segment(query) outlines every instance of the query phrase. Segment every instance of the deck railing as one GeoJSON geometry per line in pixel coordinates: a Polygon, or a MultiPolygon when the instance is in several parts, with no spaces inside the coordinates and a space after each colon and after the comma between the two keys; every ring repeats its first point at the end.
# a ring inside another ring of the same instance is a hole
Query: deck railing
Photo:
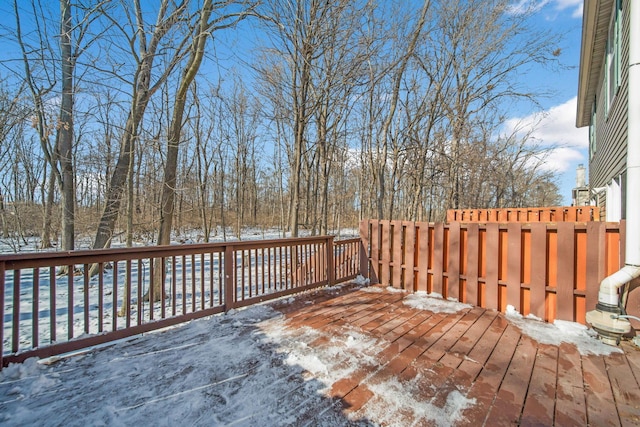
{"type": "Polygon", "coordinates": [[[7,255],[0,255],[0,308],[0,339],[2,350],[0,367],[32,356],[47,357],[173,325],[189,320],[355,278],[360,270],[361,239],[353,239],[334,242],[332,236],[169,246],[7,255]],[[155,291],[153,283],[159,283],[155,291]]]}
{"type": "Polygon", "coordinates": [[[468,223],[475,222],[479,223],[492,222],[521,222],[525,223],[538,222],[579,222],[600,221],[600,208],[596,206],[573,206],[571,207],[550,207],[516,208],[480,209],[456,209],[447,211],[447,222],[457,222],[468,223]]]}
{"type": "MultiPolygon", "coordinates": [[[[599,285],[603,278],[619,269],[622,261],[621,250],[624,246],[624,224],[597,222],[580,223],[568,222],[550,223],[466,224],[455,222],[449,224],[435,223],[366,220],[361,222],[360,231],[365,251],[369,258],[369,271],[363,270],[363,275],[369,274],[372,281],[407,290],[433,292],[473,305],[504,311],[509,304],[524,315],[532,314],[551,323],[556,319],[585,323],[585,312],[594,308],[597,301],[599,285]]],[[[640,315],[640,294],[631,291],[627,307],[629,314],[640,315]]]]}

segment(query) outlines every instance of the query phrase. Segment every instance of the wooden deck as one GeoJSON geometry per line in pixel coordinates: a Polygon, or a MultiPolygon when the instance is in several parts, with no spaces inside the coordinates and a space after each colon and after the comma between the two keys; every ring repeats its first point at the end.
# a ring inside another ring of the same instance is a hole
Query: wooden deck
{"type": "MultiPolygon", "coordinates": [[[[495,311],[478,308],[469,308],[450,314],[415,309],[402,302],[407,294],[396,292],[372,292],[351,288],[338,293],[319,293],[311,304],[302,297],[291,304],[275,304],[276,308],[286,315],[288,327],[310,327],[328,334],[345,327],[354,328],[384,343],[385,348],[378,353],[379,365],[361,369],[334,383],[331,389],[332,398],[340,399],[347,412],[354,413],[377,397],[371,386],[379,380],[394,378],[401,383],[410,381],[419,373],[424,380],[414,399],[444,406],[451,392],[456,391],[475,402],[464,410],[457,425],[485,426],[519,425],[595,426],[640,425],[640,351],[628,342],[621,345],[624,352],[607,356],[581,355],[575,345],[564,343],[558,346],[539,343],[526,335],[503,315],[495,311]]],[[[431,425],[411,414],[398,414],[405,417],[403,425],[431,425]]],[[[322,339],[312,345],[323,346],[322,339]]]]}

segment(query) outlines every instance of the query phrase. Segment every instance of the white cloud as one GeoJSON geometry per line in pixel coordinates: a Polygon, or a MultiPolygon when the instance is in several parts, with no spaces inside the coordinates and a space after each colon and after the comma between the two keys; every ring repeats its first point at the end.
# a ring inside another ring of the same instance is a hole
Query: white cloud
{"type": "Polygon", "coordinates": [[[556,5],[557,9],[562,10],[566,10],[564,9],[575,7],[582,6],[583,2],[583,0],[556,0],[556,5]]]}
{"type": "Polygon", "coordinates": [[[572,18],[581,18],[583,10],[583,0],[556,0],[556,7],[558,10],[573,9],[572,18]]]}
{"type": "Polygon", "coordinates": [[[575,171],[576,163],[583,163],[586,157],[579,151],[572,148],[560,147],[552,149],[544,164],[540,166],[542,170],[561,172],[569,172],[573,173],[575,171]]]}
{"type": "Polygon", "coordinates": [[[553,0],[555,1],[547,0],[515,0],[507,9],[508,13],[515,15],[531,14],[539,11],[549,4],[553,4],[555,10],[562,11],[569,9],[573,9],[571,16],[573,18],[581,18],[583,9],[583,0],[553,0]]]}
{"type": "Polygon", "coordinates": [[[572,14],[572,18],[582,18],[583,14],[583,3],[579,3],[581,4],[576,8],[572,14]]]}
{"type": "Polygon", "coordinates": [[[542,113],[537,113],[522,117],[512,118],[505,123],[503,130],[506,135],[515,133],[520,136],[525,136],[529,131],[532,142],[544,147],[552,148],[545,165],[545,169],[564,172],[574,168],[576,162],[585,160],[584,152],[588,147],[588,128],[576,128],[575,124],[577,103],[577,97],[574,97],[564,103],[550,108],[542,113]]]}
{"type": "Polygon", "coordinates": [[[529,14],[534,13],[540,10],[549,3],[549,0],[519,0],[514,2],[507,8],[507,12],[514,15],[518,15],[529,14]]]}

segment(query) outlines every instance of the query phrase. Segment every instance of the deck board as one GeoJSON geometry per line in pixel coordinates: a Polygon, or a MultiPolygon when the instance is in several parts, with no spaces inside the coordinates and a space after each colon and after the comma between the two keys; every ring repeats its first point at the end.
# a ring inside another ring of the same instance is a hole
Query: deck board
{"type": "Polygon", "coordinates": [[[620,418],[621,423],[623,426],[640,424],[640,389],[626,358],[619,353],[605,359],[605,363],[609,379],[612,386],[612,390],[620,418]]]}
{"type": "Polygon", "coordinates": [[[586,391],[587,411],[587,418],[589,423],[593,425],[604,426],[620,426],[620,421],[617,413],[611,385],[608,380],[605,363],[603,357],[582,357],[583,373],[586,391]]]}
{"type": "Polygon", "coordinates": [[[488,416],[487,421],[487,425],[499,425],[518,424],[524,403],[527,394],[535,359],[537,354],[535,343],[530,338],[523,336],[518,344],[510,362],[509,366],[488,416]]]}
{"type": "MultiPolygon", "coordinates": [[[[374,363],[362,364],[359,368],[333,383],[328,392],[331,398],[340,400],[347,413],[354,413],[366,407],[384,404],[384,398],[376,394],[377,386],[391,382],[411,390],[414,402],[426,402],[436,408],[443,408],[454,391],[474,402],[463,410],[455,425],[485,426],[518,425],[527,426],[640,425],[640,350],[628,343],[623,344],[624,353],[609,356],[581,355],[575,345],[564,343],[558,345],[542,344],[523,334],[519,327],[497,311],[474,307],[448,313],[417,309],[402,303],[407,294],[380,288],[372,290],[346,290],[341,294],[328,297],[321,295],[311,303],[301,304],[294,302],[278,308],[285,314],[290,328],[308,327],[327,333],[308,345],[322,347],[333,336],[350,330],[365,334],[379,344],[374,363]]],[[[406,425],[431,425],[410,410],[395,415],[406,425]]]]}
{"type": "Polygon", "coordinates": [[[553,425],[554,415],[554,403],[556,395],[557,375],[557,368],[558,348],[550,345],[540,345],[537,352],[526,400],[523,410],[521,425],[525,426],[544,425],[553,425]]]}

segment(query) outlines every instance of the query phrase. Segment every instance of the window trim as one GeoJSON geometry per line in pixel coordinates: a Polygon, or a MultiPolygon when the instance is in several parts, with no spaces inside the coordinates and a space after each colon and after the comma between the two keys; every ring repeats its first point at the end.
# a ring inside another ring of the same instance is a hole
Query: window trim
{"type": "Polygon", "coordinates": [[[620,86],[621,54],[622,22],[622,0],[616,0],[613,5],[613,9],[609,26],[606,46],[604,70],[605,102],[605,115],[607,117],[616,96],[620,86]]]}
{"type": "Polygon", "coordinates": [[[592,159],[595,154],[597,150],[597,136],[596,132],[597,128],[597,99],[595,99],[592,105],[591,114],[591,119],[589,127],[589,149],[590,159],[592,159]]]}

